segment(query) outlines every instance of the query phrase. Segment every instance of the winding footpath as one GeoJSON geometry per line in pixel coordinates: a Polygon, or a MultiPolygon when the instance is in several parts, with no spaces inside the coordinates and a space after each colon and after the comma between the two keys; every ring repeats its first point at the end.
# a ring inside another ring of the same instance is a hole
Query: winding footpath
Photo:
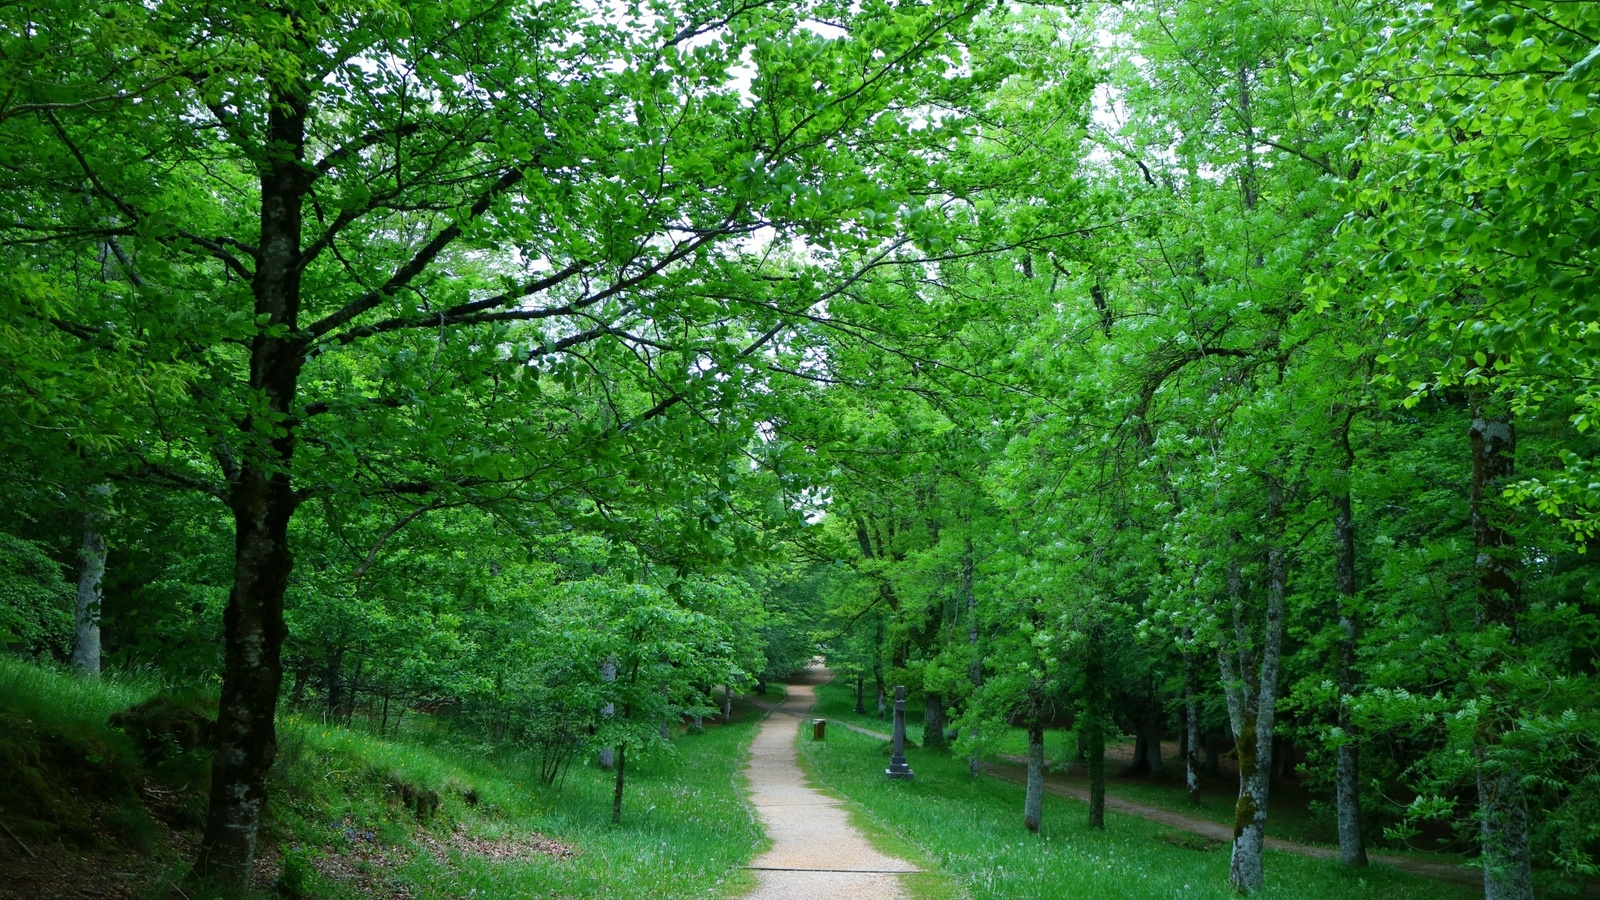
{"type": "Polygon", "coordinates": [[[809,787],[797,761],[796,744],[797,730],[810,724],[805,717],[815,702],[814,685],[827,681],[831,673],[819,666],[811,668],[805,681],[790,685],[784,703],[765,707],[777,714],[766,717],[752,743],[747,775],[751,804],[773,846],[750,863],[759,883],[746,900],[816,900],[829,897],[848,897],[852,900],[904,900],[900,877],[921,870],[907,862],[878,852],[849,821],[844,803],[809,787]]]}

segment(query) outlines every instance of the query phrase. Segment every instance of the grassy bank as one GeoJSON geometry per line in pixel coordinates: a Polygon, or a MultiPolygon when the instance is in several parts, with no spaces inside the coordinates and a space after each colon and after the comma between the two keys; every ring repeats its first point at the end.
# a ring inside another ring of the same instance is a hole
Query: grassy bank
{"type": "MultiPolygon", "coordinates": [[[[801,744],[801,762],[819,783],[858,803],[878,826],[916,844],[928,858],[973,896],[995,900],[1066,896],[1081,900],[1131,898],[1210,897],[1219,900],[1235,896],[1227,886],[1228,851],[1226,845],[1209,845],[1188,835],[1137,818],[1108,813],[1105,831],[1088,829],[1084,804],[1046,795],[1043,832],[1033,837],[1021,827],[1022,788],[992,779],[971,780],[963,760],[912,749],[907,754],[917,778],[910,782],[892,782],[882,777],[888,750],[883,741],[841,729],[829,732],[827,742],[801,744]]],[[[1333,862],[1269,852],[1267,858],[1268,886],[1264,896],[1311,900],[1355,898],[1466,898],[1478,895],[1475,890],[1407,875],[1379,865],[1355,874],[1333,862]]]]}
{"type": "MultiPolygon", "coordinates": [[[[532,896],[638,898],[737,896],[751,881],[741,867],[763,840],[745,808],[739,777],[759,713],[742,710],[733,724],[676,736],[672,751],[630,758],[622,824],[610,824],[613,775],[584,760],[574,765],[561,786],[538,785],[536,758],[515,748],[470,744],[450,737],[418,715],[414,732],[390,740],[296,716],[283,717],[257,885],[263,896],[440,898],[532,896]]],[[[0,849],[0,896],[79,897],[103,873],[143,897],[173,897],[198,837],[206,766],[202,751],[180,752],[155,765],[127,733],[107,726],[108,717],[156,694],[152,681],[112,677],[87,683],[62,673],[4,659],[0,664],[0,765],[15,774],[0,791],[0,822],[16,836],[0,849]]]]}

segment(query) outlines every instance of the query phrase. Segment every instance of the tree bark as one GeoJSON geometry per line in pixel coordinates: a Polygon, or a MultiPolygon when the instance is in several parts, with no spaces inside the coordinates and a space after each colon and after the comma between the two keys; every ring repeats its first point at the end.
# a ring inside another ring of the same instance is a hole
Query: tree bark
{"type": "Polygon", "coordinates": [[[110,492],[110,484],[104,482],[91,487],[88,492],[89,507],[84,516],[79,575],[76,594],[74,639],[71,658],[72,670],[79,676],[97,679],[101,670],[101,639],[100,622],[103,597],[102,584],[106,566],[107,548],[103,532],[110,492]]]}
{"type": "Polygon", "coordinates": [[[1107,688],[1104,669],[1104,650],[1098,630],[1091,628],[1087,640],[1085,660],[1085,683],[1086,705],[1082,732],[1087,753],[1087,765],[1090,785],[1089,822],[1091,828],[1103,829],[1105,825],[1105,752],[1107,709],[1107,688]]]}
{"type": "Polygon", "coordinates": [[[344,647],[330,648],[325,673],[324,683],[326,699],[325,721],[338,723],[344,705],[342,663],[344,647]]]}
{"type": "Polygon", "coordinates": [[[1186,627],[1183,631],[1184,655],[1185,745],[1184,750],[1186,786],[1188,802],[1198,805],[1200,798],[1200,765],[1199,678],[1192,649],[1193,633],[1186,627]]]}
{"type": "Polygon", "coordinates": [[[1045,762],[1044,741],[1044,730],[1042,720],[1035,712],[1028,723],[1028,743],[1026,785],[1024,809],[1024,825],[1031,832],[1038,833],[1042,823],[1042,803],[1044,791],[1044,766],[1045,762]]]}
{"type": "Polygon", "coordinates": [[[259,824],[265,804],[265,781],[276,752],[275,715],[282,676],[281,649],[287,632],[282,608],[292,561],[287,528],[296,506],[290,475],[297,433],[294,407],[306,349],[297,324],[301,294],[301,234],[304,198],[309,184],[304,158],[307,105],[302,85],[274,85],[270,92],[265,137],[269,149],[261,168],[260,240],[252,286],[258,329],[250,344],[249,391],[252,411],[240,424],[243,457],[229,486],[228,500],[236,528],[234,581],[224,616],[224,662],[208,812],[194,872],[196,878],[233,893],[246,889],[252,872],[259,824]]]}
{"type": "Polygon", "coordinates": [[[1242,582],[1237,563],[1229,567],[1228,587],[1233,606],[1238,673],[1224,641],[1219,644],[1219,657],[1239,759],[1240,789],[1236,804],[1234,838],[1230,862],[1229,884],[1242,893],[1254,893],[1264,886],[1263,854],[1273,753],[1273,738],[1284,629],[1286,582],[1286,560],[1282,545],[1282,484],[1275,476],[1266,477],[1269,542],[1266,552],[1267,600],[1259,666],[1254,686],[1248,680],[1254,666],[1249,647],[1249,631],[1242,602],[1242,582]]]}
{"type": "Polygon", "coordinates": [[[1135,750],[1129,772],[1136,774],[1164,774],[1165,767],[1162,755],[1161,741],[1165,732],[1162,712],[1157,706],[1141,711],[1135,720],[1135,750]]]}
{"type": "MultiPolygon", "coordinates": [[[[617,661],[615,657],[609,657],[601,663],[601,682],[606,683],[614,683],[617,678],[617,661]]],[[[614,749],[608,745],[599,749],[597,755],[597,763],[602,770],[609,770],[613,768],[616,759],[614,749]]],[[[600,714],[603,719],[611,719],[615,714],[615,703],[607,702],[601,707],[600,714]]]]}
{"type": "Polygon", "coordinates": [[[924,726],[922,746],[926,749],[942,752],[948,751],[948,743],[945,736],[946,720],[942,696],[935,692],[924,690],[924,726]]]}
{"type": "MultiPolygon", "coordinates": [[[[972,656],[968,670],[969,680],[975,698],[981,691],[984,684],[982,647],[978,622],[976,600],[973,585],[975,570],[971,541],[966,543],[962,564],[962,587],[967,617],[967,637],[972,656]]],[[[975,716],[970,727],[973,748],[968,755],[967,762],[969,774],[976,779],[981,773],[981,760],[978,746],[980,735],[975,716]]]]}
{"type": "MultiPolygon", "coordinates": [[[[1477,625],[1480,632],[1506,632],[1505,644],[1514,647],[1519,641],[1521,602],[1521,563],[1514,536],[1503,526],[1504,510],[1496,503],[1501,487],[1514,475],[1515,432],[1509,403],[1488,390],[1473,394],[1470,439],[1472,459],[1471,514],[1476,554],[1477,596],[1477,625]]],[[[1514,728],[1514,701],[1492,672],[1507,663],[1503,649],[1484,669],[1493,680],[1487,687],[1488,700],[1475,735],[1481,847],[1486,900],[1531,900],[1533,893],[1528,815],[1519,769],[1513,761],[1496,757],[1505,732],[1514,728]]],[[[1493,372],[1492,358],[1486,368],[1493,372]]]]}
{"type": "Polygon", "coordinates": [[[1335,586],[1337,595],[1339,636],[1337,674],[1340,693],[1337,723],[1343,739],[1336,749],[1335,793],[1336,797],[1336,824],[1341,860],[1346,866],[1365,867],[1368,861],[1361,832],[1360,811],[1360,745],[1349,707],[1355,692],[1355,659],[1359,634],[1355,561],[1355,534],[1349,480],[1353,459],[1348,439],[1347,422],[1343,435],[1346,452],[1341,481],[1333,492],[1335,553],[1335,586]]]}
{"type": "Polygon", "coordinates": [[[625,781],[625,744],[619,744],[615,749],[615,774],[613,799],[612,824],[617,826],[621,821],[625,781]]]}

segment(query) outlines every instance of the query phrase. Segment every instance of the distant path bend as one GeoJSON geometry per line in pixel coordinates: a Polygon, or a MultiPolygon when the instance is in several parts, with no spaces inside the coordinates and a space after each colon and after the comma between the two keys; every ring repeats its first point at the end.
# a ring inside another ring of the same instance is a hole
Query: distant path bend
{"type": "Polygon", "coordinates": [[[814,686],[828,680],[832,674],[820,665],[809,668],[804,681],[790,685],[784,703],[764,706],[783,715],[766,717],[752,743],[747,775],[751,804],[773,845],[747,867],[756,873],[758,884],[745,900],[824,900],[841,896],[856,900],[905,900],[899,876],[922,871],[908,862],[878,852],[849,821],[843,803],[809,787],[797,761],[795,745],[797,730],[815,702],[814,686]]]}

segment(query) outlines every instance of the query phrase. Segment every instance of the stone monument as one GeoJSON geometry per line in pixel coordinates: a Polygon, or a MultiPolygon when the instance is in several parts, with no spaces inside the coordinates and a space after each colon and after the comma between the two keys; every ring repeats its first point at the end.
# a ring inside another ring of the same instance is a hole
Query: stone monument
{"type": "Polygon", "coordinates": [[[914,775],[906,760],[904,753],[905,731],[905,686],[896,686],[895,691],[892,738],[893,752],[889,767],[886,771],[886,777],[893,779],[912,779],[914,775]]]}

